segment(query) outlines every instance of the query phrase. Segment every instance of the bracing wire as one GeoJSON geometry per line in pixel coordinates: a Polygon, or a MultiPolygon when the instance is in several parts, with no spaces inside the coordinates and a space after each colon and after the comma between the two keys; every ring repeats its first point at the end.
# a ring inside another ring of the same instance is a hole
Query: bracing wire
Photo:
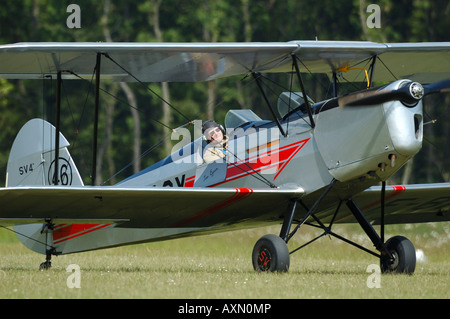
{"type": "MultiPolygon", "coordinates": [[[[276,85],[284,90],[289,91],[292,95],[292,87],[289,89],[280,84],[281,83],[276,82],[269,78],[261,74],[259,74],[260,77],[276,85]]],[[[265,88],[269,91],[274,95],[277,96],[277,92],[274,91],[271,87],[266,85],[265,88]]],[[[304,122],[308,125],[311,126],[311,123],[308,122],[305,118],[306,117],[301,117],[304,122]]],[[[261,83],[264,84],[264,82],[261,83]]],[[[282,102],[285,103],[287,102],[282,102]]],[[[306,98],[305,96],[304,98],[306,98]]]]}
{"type": "MultiPolygon", "coordinates": [[[[170,135],[168,135],[161,139],[153,146],[144,151],[139,157],[134,159],[113,175],[101,184],[104,185],[111,180],[131,166],[137,159],[142,158],[149,154],[152,151],[163,143],[170,135]]],[[[103,88],[99,88],[102,92],[112,97],[116,100],[144,114],[144,111],[134,106],[115,95],[112,94],[103,88]]],[[[77,132],[81,123],[86,105],[90,94],[90,90],[89,89],[85,99],[82,115],[80,117],[80,122],[76,128],[77,132]]],[[[149,119],[153,121],[168,129],[172,132],[176,131],[172,127],[154,118],[149,119]]],[[[70,71],[70,73],[80,79],[85,80],[74,72],[70,71]]],[[[90,83],[91,86],[92,84],[95,72],[94,70],[90,83]]],[[[72,148],[76,147],[75,146],[76,140],[73,144],[72,148]]],[[[188,123],[183,125],[184,126],[190,123],[188,123]]]]}
{"type": "Polygon", "coordinates": [[[1,225],[0,226],[1,228],[5,228],[4,229],[14,233],[14,234],[22,236],[26,238],[42,245],[46,247],[53,247],[45,242],[40,241],[24,234],[17,231],[13,229],[11,229],[5,226],[1,225]]]}
{"type": "MultiPolygon", "coordinates": [[[[254,177],[258,180],[266,184],[270,187],[273,188],[277,188],[277,186],[276,185],[272,183],[256,170],[252,167],[244,160],[242,160],[236,155],[227,148],[226,147],[227,152],[228,152],[235,157],[238,161],[238,163],[241,162],[257,175],[249,174],[254,177]]],[[[229,162],[233,165],[244,172],[248,172],[233,162],[229,162]]]]}
{"type": "MultiPolygon", "coordinates": [[[[152,93],[163,102],[188,121],[185,125],[191,124],[192,122],[188,117],[166,100],[158,94],[134,75],[126,69],[116,61],[107,53],[103,53],[104,56],[110,60],[150,92],[152,93]]],[[[233,156],[237,158],[240,162],[242,162],[255,174],[250,174],[262,182],[273,188],[278,187],[269,181],[257,171],[252,167],[243,161],[242,161],[234,154],[230,152],[233,156]]],[[[164,142],[168,137],[168,135],[161,139],[154,145],[142,153],[139,158],[141,158],[147,155],[164,142]]],[[[109,178],[102,183],[102,185],[107,183],[128,168],[138,159],[136,158],[129,163],[109,178]]],[[[101,91],[111,96],[120,102],[125,104],[143,113],[143,111],[129,104],[128,102],[124,101],[116,96],[101,88],[100,89],[101,91]]],[[[150,119],[155,122],[167,128],[173,133],[174,129],[158,120],[154,119],[150,119]]],[[[249,76],[247,74],[241,81],[249,76]]],[[[278,83],[274,83],[281,87],[283,87],[278,83]]],[[[289,91],[292,89],[292,78],[291,81],[291,88],[289,91]]],[[[73,74],[80,78],[77,74],[73,74]]]]}
{"type": "Polygon", "coordinates": [[[165,103],[171,108],[184,118],[189,122],[191,122],[191,120],[179,110],[166,100],[158,94],[148,86],[140,80],[129,71],[126,69],[112,58],[109,54],[105,53],[102,54],[109,59],[120,68],[134,79],[145,88],[152,93],[157,97],[163,102],[165,103]]]}

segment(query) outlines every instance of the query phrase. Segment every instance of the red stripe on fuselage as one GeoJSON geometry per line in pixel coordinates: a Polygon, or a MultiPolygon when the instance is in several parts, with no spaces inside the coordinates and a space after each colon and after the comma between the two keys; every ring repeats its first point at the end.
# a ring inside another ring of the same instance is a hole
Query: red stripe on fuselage
{"type": "Polygon", "coordinates": [[[71,239],[75,238],[105,227],[109,224],[72,224],[68,225],[62,224],[55,227],[53,231],[53,238],[54,244],[58,244],[71,239]]]}
{"type": "Polygon", "coordinates": [[[293,158],[303,147],[311,139],[309,138],[285,146],[256,155],[242,161],[228,164],[226,178],[223,182],[211,186],[216,186],[234,180],[259,172],[275,168],[277,170],[273,180],[275,180],[293,158]]]}
{"type": "Polygon", "coordinates": [[[195,182],[195,175],[187,178],[186,178],[185,182],[184,187],[193,187],[195,182]]]}

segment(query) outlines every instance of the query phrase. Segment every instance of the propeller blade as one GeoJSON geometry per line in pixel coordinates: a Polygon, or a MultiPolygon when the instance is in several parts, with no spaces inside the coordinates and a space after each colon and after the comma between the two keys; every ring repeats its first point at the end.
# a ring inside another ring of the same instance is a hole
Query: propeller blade
{"type": "Polygon", "coordinates": [[[340,107],[347,106],[361,106],[378,104],[394,100],[399,100],[408,105],[416,104],[424,95],[424,89],[420,83],[414,82],[410,82],[398,89],[394,90],[387,89],[384,87],[352,93],[337,99],[340,107]]]}
{"type": "Polygon", "coordinates": [[[381,90],[370,89],[372,90],[361,91],[353,93],[351,93],[342,97],[338,98],[338,105],[341,107],[345,106],[358,105],[365,105],[366,102],[369,105],[372,100],[376,100],[376,99],[384,94],[386,94],[386,92],[380,89],[381,90]]]}
{"type": "Polygon", "coordinates": [[[450,92],[450,79],[449,79],[438,82],[432,83],[425,85],[424,84],[425,95],[437,93],[446,93],[450,92]]]}

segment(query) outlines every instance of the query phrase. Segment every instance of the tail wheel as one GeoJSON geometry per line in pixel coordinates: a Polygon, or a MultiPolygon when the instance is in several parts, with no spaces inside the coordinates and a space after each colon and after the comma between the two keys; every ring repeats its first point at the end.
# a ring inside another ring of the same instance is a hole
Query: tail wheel
{"type": "Polygon", "coordinates": [[[383,273],[400,273],[413,274],[415,269],[416,264],[416,260],[415,249],[411,241],[406,238],[402,236],[396,236],[391,238],[386,242],[385,246],[388,251],[392,254],[393,258],[392,260],[387,256],[382,255],[380,259],[380,263],[381,269],[383,273]]]}
{"type": "Polygon", "coordinates": [[[252,255],[252,260],[253,266],[256,271],[263,272],[287,272],[289,268],[290,260],[289,252],[286,244],[284,240],[278,236],[270,234],[264,236],[257,241],[254,247],[252,255]]]}

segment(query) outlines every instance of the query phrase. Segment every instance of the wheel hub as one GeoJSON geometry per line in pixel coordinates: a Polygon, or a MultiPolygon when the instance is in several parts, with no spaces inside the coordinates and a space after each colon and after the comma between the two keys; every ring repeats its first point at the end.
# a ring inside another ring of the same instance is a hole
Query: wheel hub
{"type": "Polygon", "coordinates": [[[263,247],[260,251],[257,263],[259,268],[263,271],[267,271],[270,269],[272,256],[271,255],[270,250],[265,247],[263,247]]]}
{"type": "Polygon", "coordinates": [[[399,261],[398,255],[396,251],[392,251],[391,249],[390,253],[392,257],[390,260],[389,265],[389,266],[391,270],[395,270],[398,267],[399,261]]]}

